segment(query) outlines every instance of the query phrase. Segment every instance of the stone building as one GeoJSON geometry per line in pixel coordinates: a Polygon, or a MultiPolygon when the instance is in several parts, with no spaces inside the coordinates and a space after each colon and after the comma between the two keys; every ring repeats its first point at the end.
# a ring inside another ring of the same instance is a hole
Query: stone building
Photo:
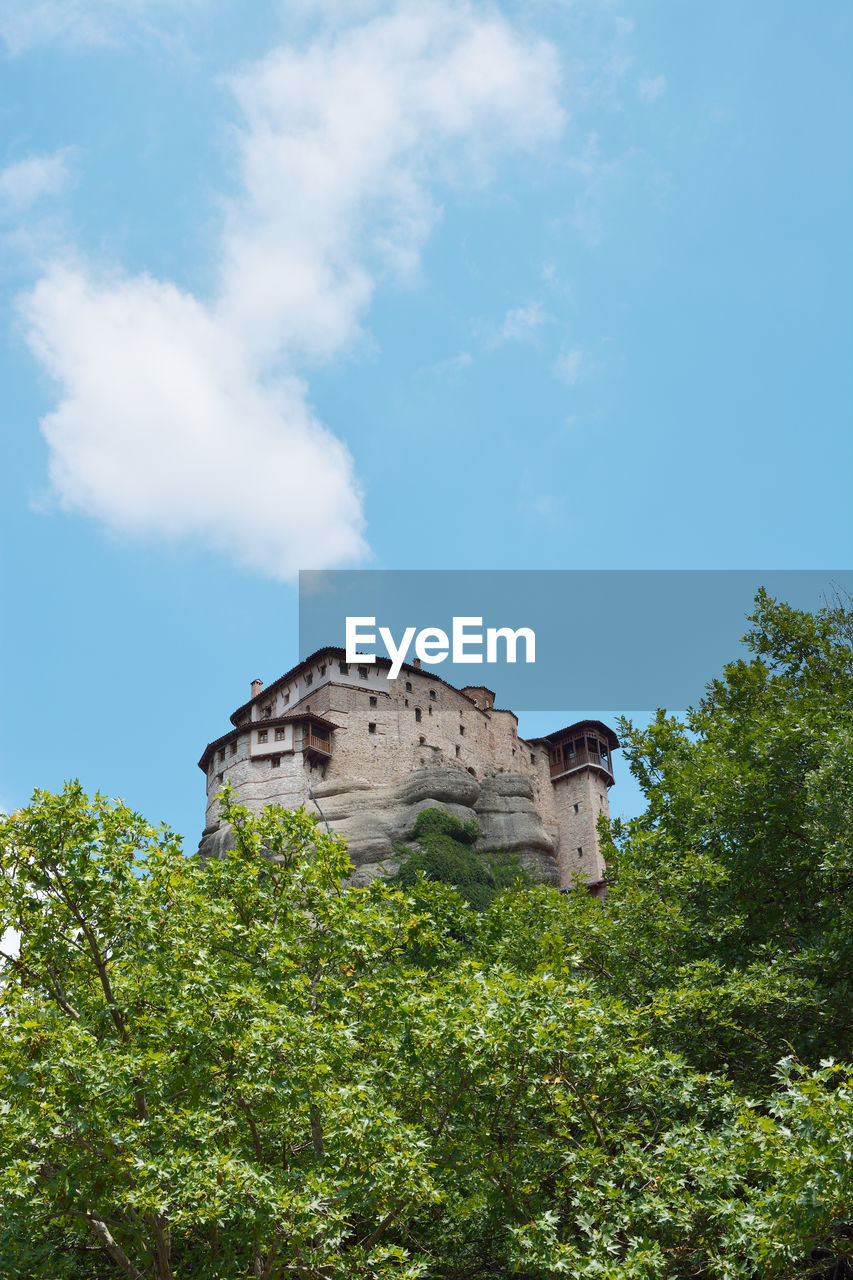
{"type": "Polygon", "coordinates": [[[537,739],[520,739],[514,712],[494,707],[494,693],[482,686],[453,687],[431,671],[405,664],[396,680],[388,679],[389,659],[377,658],[376,663],[348,663],[343,648],[321,648],[264,689],[261,680],[252,681],[250,699],[231,715],[231,729],[206,747],[198,765],[206,775],[207,811],[200,853],[213,857],[226,846],[231,832],[219,819],[218,793],[228,780],[240,802],[256,813],[271,802],[291,808],[303,805],[347,840],[357,884],[397,870],[393,843],[408,836],[420,809],[442,806],[464,820],[476,816],[481,826],[480,847],[513,850],[536,879],[567,889],[580,877],[594,892],[601,888],[605,870],[595,826],[599,813],[609,814],[608,789],[613,784],[612,753],[619,745],[614,731],[598,721],[581,721],[537,739]]]}

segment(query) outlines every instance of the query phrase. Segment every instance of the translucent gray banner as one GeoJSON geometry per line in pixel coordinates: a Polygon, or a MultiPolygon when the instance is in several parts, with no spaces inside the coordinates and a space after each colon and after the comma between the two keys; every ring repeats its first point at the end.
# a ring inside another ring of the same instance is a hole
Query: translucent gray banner
{"type": "Polygon", "coordinates": [[[700,699],[705,683],[720,672],[724,663],[744,655],[741,640],[759,588],[799,609],[816,610],[842,592],[853,593],[853,573],[849,570],[624,570],[359,570],[355,571],[302,571],[299,582],[299,637],[301,658],[327,646],[347,647],[347,625],[360,653],[414,662],[421,652],[421,666],[457,686],[485,685],[497,694],[498,705],[526,711],[595,706],[602,711],[627,712],[663,707],[680,710],[700,699]]]}

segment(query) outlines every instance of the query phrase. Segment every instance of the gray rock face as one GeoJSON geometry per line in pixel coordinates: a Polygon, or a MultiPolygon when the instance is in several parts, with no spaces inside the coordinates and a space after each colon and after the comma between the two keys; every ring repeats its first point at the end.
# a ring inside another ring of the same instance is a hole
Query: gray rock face
{"type": "MultiPolygon", "coordinates": [[[[316,810],[336,834],[346,838],[355,870],[351,882],[362,886],[378,876],[394,875],[399,866],[393,842],[406,839],[411,833],[420,810],[442,807],[463,821],[476,817],[482,828],[476,849],[498,848],[516,853],[525,869],[539,882],[559,883],[554,838],[545,828],[534,807],[531,782],[521,774],[503,773],[478,780],[460,767],[432,767],[420,768],[398,783],[378,787],[357,779],[339,779],[318,784],[314,789],[315,803],[306,803],[308,811],[316,810]]],[[[230,829],[223,823],[216,829],[205,831],[198,851],[201,857],[218,856],[235,843],[230,829]]]]}
{"type": "Polygon", "coordinates": [[[534,805],[532,785],[529,779],[520,774],[504,773],[482,779],[479,796],[473,810],[480,823],[481,835],[476,848],[497,848],[517,853],[522,865],[535,880],[556,884],[559,880],[554,837],[544,827],[534,805]]]}

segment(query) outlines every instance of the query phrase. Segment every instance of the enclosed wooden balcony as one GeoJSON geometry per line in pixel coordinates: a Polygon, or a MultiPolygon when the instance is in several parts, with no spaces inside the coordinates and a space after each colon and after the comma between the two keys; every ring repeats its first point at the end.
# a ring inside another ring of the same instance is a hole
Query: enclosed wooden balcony
{"type": "Polygon", "coordinates": [[[547,745],[550,767],[550,777],[554,780],[581,768],[592,767],[599,769],[605,776],[608,786],[613,784],[612,752],[618,745],[618,740],[608,727],[596,721],[579,722],[579,723],[539,741],[547,745]]]}
{"type": "Polygon", "coordinates": [[[553,747],[550,752],[550,774],[552,779],[563,775],[577,768],[588,766],[598,767],[612,778],[612,771],[609,753],[606,749],[602,751],[599,744],[588,745],[584,742],[568,743],[553,747]]]}

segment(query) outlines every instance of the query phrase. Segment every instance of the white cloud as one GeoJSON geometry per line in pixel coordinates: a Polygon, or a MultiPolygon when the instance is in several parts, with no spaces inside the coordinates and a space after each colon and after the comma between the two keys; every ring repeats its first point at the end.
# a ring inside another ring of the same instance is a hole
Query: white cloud
{"type": "Polygon", "coordinates": [[[327,356],[353,337],[381,271],[411,272],[439,211],[431,188],[437,176],[484,174],[489,161],[508,146],[527,146],[559,131],[563,115],[556,101],[557,67],[552,46],[520,38],[504,19],[458,3],[431,3],[420,0],[333,38],[318,40],[306,52],[282,47],[232,82],[247,123],[240,140],[242,176],[248,198],[231,210],[223,273],[224,306],[263,344],[294,347],[314,357],[327,356]]]}
{"type": "Polygon", "coordinates": [[[499,346],[507,342],[529,340],[532,336],[549,318],[540,303],[535,302],[526,306],[508,310],[499,329],[495,335],[491,345],[499,346]]]}
{"type": "Polygon", "coordinates": [[[652,102],[658,99],[665,93],[666,87],[666,77],[662,74],[655,77],[647,77],[641,78],[638,82],[637,89],[638,95],[642,101],[648,102],[652,102]]]}
{"type": "Polygon", "coordinates": [[[95,282],[80,271],[56,266],[33,290],[23,305],[31,347],[63,390],[62,401],[41,425],[50,449],[49,477],[63,507],[95,516],[110,528],[134,535],[196,540],[225,553],[241,565],[279,577],[290,577],[305,563],[324,565],[349,562],[364,554],[360,496],[346,448],[320,425],[307,406],[304,383],[291,376],[261,381],[229,326],[189,294],[144,276],[95,282]]]}
{"type": "Polygon", "coordinates": [[[67,184],[69,177],[69,151],[65,149],[50,154],[30,156],[8,166],[0,172],[0,209],[8,215],[19,215],[43,198],[58,195],[67,184]]]}
{"type": "Polygon", "coordinates": [[[560,130],[563,116],[556,98],[558,71],[552,46],[517,34],[505,19],[472,5],[421,0],[299,48],[280,48],[231,82],[245,121],[236,137],[242,193],[226,209],[215,297],[207,303],[169,283],[142,276],[100,279],[90,266],[54,265],[21,304],[30,345],[60,387],[59,406],[43,420],[53,489],[63,507],[88,513],[120,533],[198,540],[259,571],[285,578],[302,566],[320,567],[355,561],[365,554],[360,494],[348,451],[315,419],[297,369],[339,353],[356,339],[377,282],[387,272],[411,272],[439,211],[435,183],[451,178],[482,181],[495,158],[507,147],[528,147],[560,130]]]}

